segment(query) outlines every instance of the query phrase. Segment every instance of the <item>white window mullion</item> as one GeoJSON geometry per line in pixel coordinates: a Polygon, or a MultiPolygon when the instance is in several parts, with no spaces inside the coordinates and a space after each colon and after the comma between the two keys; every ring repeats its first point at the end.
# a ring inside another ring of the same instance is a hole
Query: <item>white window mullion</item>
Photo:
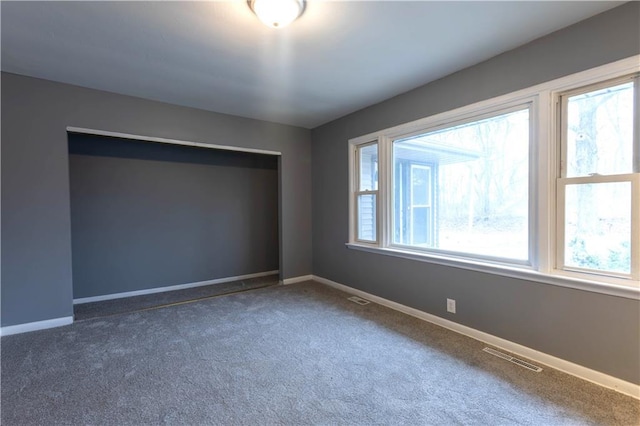
{"type": "Polygon", "coordinates": [[[635,76],[634,81],[635,96],[634,99],[634,114],[635,120],[634,119],[633,139],[634,137],[633,146],[633,171],[636,173],[640,173],[640,73],[635,76]]]}
{"type": "Polygon", "coordinates": [[[632,224],[631,231],[633,236],[632,241],[631,253],[632,257],[632,275],[634,280],[640,280],[640,73],[637,73],[634,79],[635,98],[634,99],[634,139],[633,144],[634,166],[635,176],[632,181],[632,224]]]}
{"type": "Polygon", "coordinates": [[[558,178],[556,186],[556,197],[557,195],[556,204],[556,233],[555,262],[555,268],[560,271],[564,270],[565,248],[565,202],[564,204],[565,196],[565,186],[562,182],[562,179],[558,178]]]}
{"type": "Polygon", "coordinates": [[[540,106],[541,102],[539,95],[531,100],[529,108],[529,165],[528,192],[529,196],[528,217],[528,261],[531,267],[535,269],[539,268],[540,261],[538,248],[540,245],[539,224],[540,208],[539,187],[542,186],[538,178],[539,151],[542,149],[539,142],[542,129],[540,128],[541,116],[540,106]]]}
{"type": "Polygon", "coordinates": [[[380,240],[380,220],[379,215],[380,211],[379,182],[379,146],[376,140],[356,145],[354,151],[355,162],[353,167],[355,173],[353,177],[354,186],[353,191],[353,196],[350,202],[353,203],[353,224],[354,228],[353,237],[353,241],[357,241],[361,243],[377,245],[380,240]],[[372,235],[367,239],[368,233],[362,232],[364,224],[370,226],[372,235]],[[370,212],[370,217],[365,219],[366,212],[370,212]],[[367,157],[362,153],[367,150],[367,157]],[[370,204],[369,208],[363,207],[367,204],[370,204]],[[362,179],[366,176],[366,180],[362,179]]]}
{"type": "Polygon", "coordinates": [[[633,151],[633,166],[634,176],[632,179],[632,216],[631,231],[632,235],[631,250],[631,261],[632,279],[636,280],[640,280],[640,73],[636,73],[634,80],[634,108],[633,151]]]}
{"type": "Polygon", "coordinates": [[[559,157],[555,149],[555,142],[556,138],[553,133],[551,123],[554,123],[559,112],[553,95],[549,90],[540,92],[537,103],[537,119],[531,127],[537,126],[537,132],[532,140],[533,144],[537,145],[536,206],[537,217],[535,231],[537,242],[532,260],[533,267],[541,272],[549,273],[555,266],[555,225],[554,221],[556,201],[556,173],[559,157]]]}
{"type": "Polygon", "coordinates": [[[388,247],[390,241],[392,200],[390,187],[392,183],[391,172],[391,146],[388,138],[382,136],[378,138],[379,166],[379,215],[379,243],[381,247],[388,247]]]}
{"type": "Polygon", "coordinates": [[[355,145],[349,144],[349,149],[348,153],[349,159],[350,183],[348,204],[349,212],[349,241],[351,242],[356,241],[357,233],[356,223],[357,223],[356,217],[357,213],[355,199],[355,194],[357,190],[357,183],[358,179],[357,176],[358,172],[357,159],[357,148],[355,145]]]}
{"type": "Polygon", "coordinates": [[[632,279],[636,280],[640,280],[640,202],[640,173],[635,173],[631,180],[632,184],[632,193],[631,206],[632,210],[631,231],[632,235],[631,244],[631,267],[632,279]]]}

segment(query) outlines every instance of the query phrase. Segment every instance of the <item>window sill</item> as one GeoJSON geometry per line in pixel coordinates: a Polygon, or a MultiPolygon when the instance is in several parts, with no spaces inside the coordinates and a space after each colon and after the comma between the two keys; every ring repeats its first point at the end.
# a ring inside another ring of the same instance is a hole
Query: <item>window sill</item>
{"type": "Polygon", "coordinates": [[[615,284],[558,275],[549,274],[527,269],[456,258],[389,248],[374,247],[351,243],[346,243],[347,248],[373,253],[436,264],[508,277],[533,281],[546,284],[576,289],[636,300],[640,300],[640,286],[638,281],[628,281],[628,284],[615,284]]]}

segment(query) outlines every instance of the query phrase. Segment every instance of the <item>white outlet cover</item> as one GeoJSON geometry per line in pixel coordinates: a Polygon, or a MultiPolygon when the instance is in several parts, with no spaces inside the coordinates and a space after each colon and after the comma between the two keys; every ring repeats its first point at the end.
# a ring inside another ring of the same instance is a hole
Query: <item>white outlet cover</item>
{"type": "Polygon", "coordinates": [[[447,311],[451,313],[456,313],[456,301],[453,299],[447,299],[447,311]]]}

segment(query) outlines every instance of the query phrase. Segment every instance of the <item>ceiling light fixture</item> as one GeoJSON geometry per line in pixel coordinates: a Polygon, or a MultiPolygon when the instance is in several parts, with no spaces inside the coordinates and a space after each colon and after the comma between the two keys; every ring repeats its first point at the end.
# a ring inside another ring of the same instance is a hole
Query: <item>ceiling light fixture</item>
{"type": "Polygon", "coordinates": [[[289,24],[299,17],[303,12],[305,8],[305,0],[249,0],[248,3],[250,8],[263,23],[268,26],[274,28],[282,28],[289,24]]]}

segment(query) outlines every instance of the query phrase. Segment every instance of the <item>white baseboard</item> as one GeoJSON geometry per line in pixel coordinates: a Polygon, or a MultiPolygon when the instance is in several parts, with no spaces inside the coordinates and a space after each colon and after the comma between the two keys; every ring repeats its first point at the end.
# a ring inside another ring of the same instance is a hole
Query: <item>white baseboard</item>
{"type": "Polygon", "coordinates": [[[81,304],[130,297],[144,295],[180,290],[198,287],[235,281],[239,280],[255,278],[271,275],[278,274],[279,270],[269,271],[244,275],[210,280],[191,283],[169,286],[126,292],[89,297],[79,298],[73,299],[73,304],[81,304]]]}
{"type": "Polygon", "coordinates": [[[282,280],[282,283],[285,285],[293,284],[306,281],[309,281],[313,279],[313,275],[303,275],[305,276],[301,276],[289,278],[282,280]]]}
{"type": "Polygon", "coordinates": [[[34,322],[20,324],[11,326],[7,326],[0,328],[0,336],[6,336],[34,331],[47,329],[62,326],[73,324],[73,316],[67,316],[69,317],[64,317],[34,322]]]}
{"type": "Polygon", "coordinates": [[[313,275],[313,280],[345,292],[350,293],[387,307],[437,325],[523,357],[579,378],[619,392],[640,400],[640,386],[606,374],[556,357],[504,339],[454,322],[368,293],[318,276],[313,275]]]}

